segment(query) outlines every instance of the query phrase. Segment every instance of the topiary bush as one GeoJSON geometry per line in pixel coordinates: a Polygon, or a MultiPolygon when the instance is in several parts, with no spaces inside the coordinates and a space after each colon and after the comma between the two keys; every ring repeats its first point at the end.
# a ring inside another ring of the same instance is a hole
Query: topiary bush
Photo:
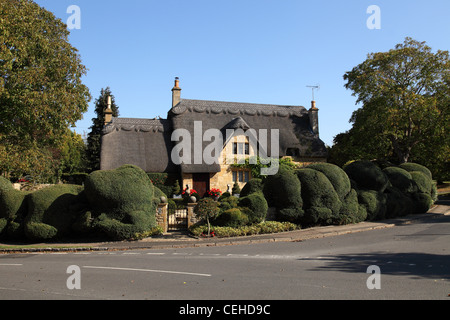
{"type": "Polygon", "coordinates": [[[14,189],[10,181],[5,178],[2,176],[0,176],[0,193],[4,190],[9,190],[14,189]]]}
{"type": "Polygon", "coordinates": [[[344,170],[347,174],[349,178],[355,182],[358,190],[374,190],[380,192],[384,192],[384,191],[388,185],[389,181],[387,177],[383,171],[375,164],[369,161],[354,161],[344,167],[344,170]]]}
{"type": "Polygon", "coordinates": [[[429,194],[423,193],[415,193],[413,197],[413,213],[417,214],[424,213],[425,213],[430,209],[434,202],[429,194]]]}
{"type": "Polygon", "coordinates": [[[238,206],[238,198],[233,196],[231,196],[221,199],[219,199],[219,206],[220,212],[223,212],[230,209],[235,208],[238,206]]]}
{"type": "Polygon", "coordinates": [[[238,227],[246,225],[249,223],[249,219],[247,215],[243,213],[242,212],[239,208],[231,208],[221,213],[213,222],[214,225],[217,226],[234,227],[238,227]]]}
{"type": "Polygon", "coordinates": [[[249,219],[249,223],[258,223],[264,221],[267,215],[268,209],[268,204],[262,192],[255,192],[239,199],[238,204],[241,207],[245,207],[249,209],[247,214],[249,219]]]}
{"type": "Polygon", "coordinates": [[[327,163],[316,163],[306,167],[312,169],[322,172],[326,176],[333,186],[338,196],[342,200],[350,193],[351,189],[351,185],[350,180],[348,176],[343,169],[333,164],[327,163]]]}
{"type": "Polygon", "coordinates": [[[363,221],[366,218],[365,211],[359,209],[357,193],[352,187],[351,181],[345,171],[339,167],[335,165],[327,163],[316,163],[308,166],[307,168],[319,171],[325,175],[332,185],[341,202],[341,207],[339,211],[339,217],[336,218],[336,222],[340,224],[355,223],[363,221]]]}
{"type": "Polygon", "coordinates": [[[249,180],[241,190],[240,192],[240,196],[242,197],[247,196],[252,193],[257,192],[262,192],[263,188],[263,183],[262,179],[256,178],[252,178],[254,179],[249,180]]]}
{"type": "Polygon", "coordinates": [[[268,177],[264,184],[263,190],[265,197],[271,199],[270,206],[275,207],[276,209],[276,219],[280,221],[299,222],[304,214],[302,207],[303,203],[301,195],[301,184],[295,173],[290,167],[280,166],[280,169],[277,174],[268,177]]]}
{"type": "Polygon", "coordinates": [[[30,240],[35,241],[52,240],[52,239],[70,234],[72,225],[76,219],[80,204],[83,204],[83,187],[74,185],[55,185],[30,193],[27,197],[28,209],[28,213],[24,221],[24,232],[26,237],[30,240]]]}
{"type": "Polygon", "coordinates": [[[136,233],[142,233],[151,230],[156,224],[156,207],[154,199],[154,187],[150,180],[144,171],[136,166],[130,165],[126,165],[114,170],[102,171],[95,171],[88,176],[85,183],[85,191],[94,216],[95,221],[93,225],[103,231],[110,237],[114,239],[120,240],[133,238],[136,233]]]}
{"type": "Polygon", "coordinates": [[[383,170],[392,186],[396,188],[401,192],[406,194],[407,193],[413,193],[415,190],[415,188],[411,174],[407,171],[401,168],[397,167],[388,167],[383,170]]]}
{"type": "Polygon", "coordinates": [[[400,165],[399,166],[399,167],[409,172],[419,171],[426,175],[429,179],[432,179],[432,174],[430,170],[424,166],[416,163],[404,163],[400,165]]]}
{"type": "Polygon", "coordinates": [[[367,216],[367,211],[362,209],[359,205],[358,199],[358,195],[355,189],[351,189],[349,193],[346,195],[342,201],[342,205],[339,212],[339,216],[338,220],[340,225],[341,224],[358,223],[366,220],[367,216]]]}
{"type": "Polygon", "coordinates": [[[322,172],[308,168],[300,169],[295,171],[301,183],[301,196],[303,200],[303,208],[305,213],[301,220],[302,224],[308,225],[323,224],[330,224],[338,220],[340,211],[342,204],[333,186],[326,176],[322,172]]]}
{"type": "Polygon", "coordinates": [[[393,186],[389,186],[385,191],[386,197],[387,197],[386,201],[386,218],[392,218],[404,216],[410,213],[412,213],[413,209],[413,201],[411,195],[400,191],[399,189],[393,186]]]}
{"type": "Polygon", "coordinates": [[[434,202],[433,198],[435,193],[434,183],[429,176],[429,175],[424,172],[424,170],[419,171],[411,171],[410,173],[413,181],[416,187],[416,192],[414,192],[412,197],[413,199],[414,213],[418,214],[427,212],[430,209],[434,202]]]}
{"type": "Polygon", "coordinates": [[[14,189],[10,181],[2,177],[0,177],[0,232],[0,236],[6,236],[9,238],[18,239],[23,236],[23,220],[27,213],[27,203],[25,200],[28,193],[14,189]]]}
{"type": "Polygon", "coordinates": [[[374,190],[358,190],[358,201],[360,206],[365,209],[367,215],[366,220],[372,221],[373,220],[379,220],[385,218],[387,207],[387,197],[384,193],[374,190]]]}
{"type": "Polygon", "coordinates": [[[416,188],[415,192],[413,193],[422,193],[426,194],[431,195],[432,185],[432,181],[427,175],[422,172],[418,171],[411,171],[413,172],[409,172],[416,188]]]}

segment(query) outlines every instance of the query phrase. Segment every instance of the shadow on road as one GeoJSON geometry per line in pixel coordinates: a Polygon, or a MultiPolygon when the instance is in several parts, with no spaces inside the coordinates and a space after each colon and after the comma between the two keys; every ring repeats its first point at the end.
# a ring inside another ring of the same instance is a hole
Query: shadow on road
{"type": "MultiPolygon", "coordinates": [[[[380,267],[382,274],[389,275],[401,275],[410,276],[417,279],[422,278],[441,279],[450,280],[450,247],[446,248],[442,248],[446,254],[442,254],[419,252],[403,252],[397,253],[385,252],[379,252],[339,255],[335,255],[323,256],[321,260],[326,263],[313,270],[325,270],[347,272],[366,272],[367,268],[372,265],[376,265],[380,267]]],[[[416,242],[427,241],[428,237],[435,238],[433,237],[448,236],[450,233],[450,229],[446,228],[435,229],[404,235],[395,235],[399,238],[404,236],[407,241],[416,242]]],[[[430,223],[434,225],[450,225],[450,216],[442,216],[433,217],[431,220],[427,218],[415,220],[415,223],[421,222],[430,223]]]]}
{"type": "Polygon", "coordinates": [[[401,275],[410,276],[414,278],[420,278],[443,279],[450,280],[450,255],[418,253],[386,253],[384,252],[367,254],[354,254],[334,256],[323,256],[321,260],[325,262],[325,265],[312,269],[324,271],[325,270],[357,273],[366,272],[369,265],[376,265],[380,267],[382,275],[401,275]]]}

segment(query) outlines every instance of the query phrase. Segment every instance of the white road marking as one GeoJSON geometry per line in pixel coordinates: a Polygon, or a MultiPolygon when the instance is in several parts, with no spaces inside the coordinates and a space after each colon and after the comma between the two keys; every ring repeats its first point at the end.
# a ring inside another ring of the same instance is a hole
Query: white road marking
{"type": "Polygon", "coordinates": [[[176,271],[162,270],[143,269],[127,268],[113,267],[93,266],[83,266],[83,268],[94,269],[115,270],[131,271],[146,272],[162,273],[175,274],[189,275],[196,276],[210,277],[213,275],[209,274],[193,273],[176,271]]]}
{"type": "Polygon", "coordinates": [[[23,264],[0,264],[0,266],[23,266],[23,264]]]}

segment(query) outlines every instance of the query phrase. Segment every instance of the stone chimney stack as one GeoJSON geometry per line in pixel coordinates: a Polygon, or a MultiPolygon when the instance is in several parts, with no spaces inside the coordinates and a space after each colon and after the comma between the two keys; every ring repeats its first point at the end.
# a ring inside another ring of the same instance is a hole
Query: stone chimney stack
{"type": "Polygon", "coordinates": [[[309,110],[309,115],[310,125],[314,134],[319,135],[319,130],[318,113],[319,109],[316,107],[316,103],[315,101],[311,101],[311,107],[309,110]]]}
{"type": "Polygon", "coordinates": [[[104,112],[105,118],[105,122],[104,124],[105,126],[112,122],[112,116],[113,112],[111,108],[112,103],[111,100],[111,96],[108,96],[107,99],[107,107],[105,111],[104,112]]]}
{"type": "Polygon", "coordinates": [[[172,90],[172,107],[175,107],[181,100],[181,90],[182,90],[179,86],[179,79],[177,76],[175,79],[175,84],[172,90]]]}

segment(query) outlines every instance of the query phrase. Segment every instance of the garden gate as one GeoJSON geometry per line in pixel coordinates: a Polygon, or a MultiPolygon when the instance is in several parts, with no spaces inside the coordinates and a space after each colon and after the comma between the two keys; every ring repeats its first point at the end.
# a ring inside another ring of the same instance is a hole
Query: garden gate
{"type": "Polygon", "coordinates": [[[188,228],[188,211],[185,207],[184,209],[177,208],[175,209],[169,209],[168,212],[168,227],[167,231],[174,231],[183,230],[188,228]]]}

